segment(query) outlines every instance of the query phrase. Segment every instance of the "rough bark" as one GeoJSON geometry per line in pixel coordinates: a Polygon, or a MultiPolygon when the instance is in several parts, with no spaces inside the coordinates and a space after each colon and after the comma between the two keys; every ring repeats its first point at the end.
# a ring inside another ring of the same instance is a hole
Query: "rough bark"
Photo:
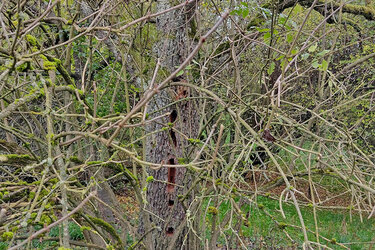
{"type": "MultiPolygon", "coordinates": [[[[165,108],[168,104],[180,99],[186,98],[192,95],[190,89],[184,88],[169,88],[162,91],[149,103],[147,113],[152,114],[152,118],[167,112],[171,113],[168,117],[151,124],[147,128],[147,132],[159,131],[170,123],[169,129],[154,134],[147,139],[146,148],[146,160],[155,163],[161,163],[170,165],[179,164],[179,159],[183,158],[187,158],[188,148],[188,142],[180,133],[184,134],[188,138],[196,138],[198,126],[198,116],[194,102],[189,100],[179,102],[178,104],[165,108]]],[[[185,168],[169,168],[163,167],[157,170],[150,170],[148,175],[152,175],[156,181],[149,184],[147,195],[149,210],[157,216],[149,215],[150,222],[160,228],[152,232],[152,249],[165,249],[170,248],[174,249],[189,248],[184,242],[187,231],[184,225],[185,213],[185,208],[178,200],[178,196],[184,193],[188,186],[190,179],[185,168]]],[[[157,53],[162,62],[162,66],[171,72],[186,58],[190,50],[187,28],[194,13],[195,4],[187,6],[181,10],[177,10],[161,16],[157,20],[157,27],[161,35],[157,53]]],[[[158,11],[162,11],[171,7],[170,1],[165,0],[157,2],[158,11]]],[[[187,80],[187,76],[183,75],[178,80],[187,80]]]]}

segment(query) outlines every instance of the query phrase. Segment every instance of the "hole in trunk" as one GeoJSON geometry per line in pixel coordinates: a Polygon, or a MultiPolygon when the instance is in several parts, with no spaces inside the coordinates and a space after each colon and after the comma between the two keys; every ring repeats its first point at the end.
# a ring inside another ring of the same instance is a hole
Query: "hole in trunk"
{"type": "Polygon", "coordinates": [[[173,110],[170,115],[170,121],[171,123],[175,122],[175,121],[177,117],[177,111],[175,110],[173,110]]]}
{"type": "MultiPolygon", "coordinates": [[[[173,192],[174,188],[175,181],[176,169],[175,167],[172,167],[168,168],[168,177],[167,192],[169,193],[173,192]]],[[[170,158],[168,162],[169,165],[175,165],[175,162],[173,158],[170,158]]]]}
{"type": "Polygon", "coordinates": [[[173,206],[174,204],[174,200],[169,199],[168,204],[169,206],[173,206]]]}
{"type": "Polygon", "coordinates": [[[174,228],[172,227],[168,227],[166,231],[166,234],[169,235],[173,235],[174,231],[174,228]]]}
{"type": "Polygon", "coordinates": [[[173,143],[176,148],[177,146],[177,141],[175,132],[171,129],[170,131],[170,135],[173,143]]]}
{"type": "MultiPolygon", "coordinates": [[[[171,114],[170,115],[170,122],[173,123],[176,121],[178,114],[176,110],[172,110],[171,114]]],[[[177,146],[177,141],[175,132],[171,129],[170,130],[170,135],[172,140],[172,144],[173,143],[176,148],[177,146]]]]}

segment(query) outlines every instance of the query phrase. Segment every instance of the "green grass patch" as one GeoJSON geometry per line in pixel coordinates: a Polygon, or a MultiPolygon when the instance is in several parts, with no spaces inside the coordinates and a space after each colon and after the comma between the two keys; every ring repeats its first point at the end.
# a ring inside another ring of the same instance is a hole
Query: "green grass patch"
{"type": "MultiPolygon", "coordinates": [[[[241,209],[243,214],[249,215],[247,226],[241,224],[241,230],[239,233],[246,242],[251,243],[253,247],[260,247],[260,244],[266,244],[267,247],[284,247],[301,246],[304,238],[302,230],[298,227],[300,223],[294,204],[284,203],[283,208],[286,218],[285,220],[279,211],[279,202],[270,198],[259,196],[257,199],[258,207],[254,204],[244,204],[241,209]],[[295,242],[288,239],[283,231],[284,228],[295,242]],[[271,215],[274,219],[271,218],[267,213],[271,215]]],[[[368,219],[364,215],[362,224],[359,214],[353,214],[351,221],[349,211],[317,210],[318,230],[320,235],[329,240],[319,239],[320,243],[335,249],[342,249],[333,242],[344,243],[354,243],[345,245],[351,249],[366,249],[371,245],[364,242],[375,241],[375,237],[373,230],[375,227],[375,219],[368,219]]],[[[310,207],[301,207],[301,211],[305,225],[310,230],[315,231],[315,225],[313,217],[313,209],[310,207]]],[[[233,233],[232,228],[234,228],[238,218],[237,216],[232,222],[232,225],[226,225],[225,236],[221,235],[219,239],[219,244],[225,244],[233,233]]],[[[222,221],[226,213],[230,213],[231,207],[230,202],[223,202],[219,208],[219,213],[220,221],[222,221]]],[[[207,232],[211,231],[211,215],[207,215],[206,221],[208,224],[207,232]]],[[[316,242],[316,236],[312,233],[308,233],[309,240],[316,242]]]]}

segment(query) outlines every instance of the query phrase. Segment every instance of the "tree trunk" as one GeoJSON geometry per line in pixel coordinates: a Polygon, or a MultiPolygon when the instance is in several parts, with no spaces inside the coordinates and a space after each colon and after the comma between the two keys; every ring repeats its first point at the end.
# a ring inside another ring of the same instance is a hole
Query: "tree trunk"
{"type": "MultiPolygon", "coordinates": [[[[167,106],[172,102],[192,96],[192,92],[189,88],[178,87],[163,90],[149,103],[147,113],[152,114],[150,118],[158,116],[163,113],[170,112],[169,116],[147,126],[147,132],[161,131],[148,137],[146,144],[146,161],[171,165],[179,164],[182,158],[187,160],[189,151],[187,138],[197,138],[198,120],[197,108],[192,100],[183,100],[172,106],[167,106]],[[166,130],[161,129],[168,126],[168,122],[170,127],[166,130]],[[185,138],[180,134],[185,134],[185,138]]],[[[151,249],[174,249],[189,248],[185,237],[187,233],[186,222],[184,222],[186,209],[178,200],[178,195],[182,195],[186,190],[191,179],[188,175],[185,168],[163,167],[157,170],[151,170],[147,172],[154,177],[155,181],[149,183],[147,197],[149,209],[152,213],[149,217],[152,224],[159,228],[152,231],[151,249]]],[[[162,62],[162,66],[171,72],[186,59],[191,47],[188,37],[187,28],[194,13],[195,4],[191,4],[182,9],[170,12],[157,18],[157,28],[161,37],[157,53],[162,62]]],[[[157,1],[158,13],[171,7],[169,0],[157,1]]],[[[187,77],[184,73],[177,81],[187,81],[187,77]]]]}

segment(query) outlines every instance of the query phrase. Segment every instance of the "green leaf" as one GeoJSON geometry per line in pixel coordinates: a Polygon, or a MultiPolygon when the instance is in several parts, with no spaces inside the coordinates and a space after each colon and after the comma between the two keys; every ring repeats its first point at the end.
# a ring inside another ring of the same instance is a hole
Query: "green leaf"
{"type": "Polygon", "coordinates": [[[284,55],[279,56],[277,59],[276,57],[276,61],[278,61],[284,58],[284,55]]]}
{"type": "Polygon", "coordinates": [[[317,49],[317,43],[313,44],[315,45],[310,46],[308,50],[311,54],[313,52],[317,49]]]}
{"type": "Polygon", "coordinates": [[[241,6],[242,5],[247,8],[248,8],[248,3],[246,2],[241,2],[241,6]]]}
{"type": "Polygon", "coordinates": [[[249,13],[249,9],[247,8],[245,9],[243,9],[242,13],[242,17],[245,18],[247,17],[249,13]]]}
{"type": "Polygon", "coordinates": [[[316,69],[316,67],[317,69],[320,65],[317,60],[314,60],[312,63],[312,67],[316,69]]]}
{"type": "Polygon", "coordinates": [[[230,12],[230,15],[239,15],[239,10],[234,10],[230,12]]]}
{"type": "Polygon", "coordinates": [[[154,181],[154,177],[152,176],[148,176],[146,180],[147,183],[151,183],[150,182],[154,181]]]}
{"type": "Polygon", "coordinates": [[[183,70],[182,70],[180,71],[176,74],[176,77],[180,76],[185,73],[184,72],[183,70]]]}
{"type": "Polygon", "coordinates": [[[280,25],[284,25],[287,19],[286,16],[280,16],[279,20],[278,20],[280,25]]]}
{"type": "Polygon", "coordinates": [[[316,55],[319,56],[323,56],[330,52],[330,50],[324,50],[320,52],[316,55]]]}
{"type": "Polygon", "coordinates": [[[302,6],[299,4],[297,4],[294,8],[293,12],[296,14],[302,13],[304,11],[302,6]]]}
{"type": "Polygon", "coordinates": [[[328,69],[328,62],[325,60],[323,60],[321,64],[321,68],[324,72],[325,71],[328,69]]]}
{"type": "Polygon", "coordinates": [[[257,28],[256,27],[257,31],[262,32],[267,32],[271,29],[267,28],[261,29],[262,28],[257,28]]]}
{"type": "Polygon", "coordinates": [[[269,67],[267,71],[268,74],[270,75],[274,72],[275,68],[275,62],[272,62],[269,67]]]}
{"type": "Polygon", "coordinates": [[[290,43],[294,40],[294,36],[291,34],[287,34],[287,42],[290,43]]]}
{"type": "Polygon", "coordinates": [[[271,36],[272,35],[268,32],[264,34],[263,38],[264,40],[268,40],[271,36]]]}

